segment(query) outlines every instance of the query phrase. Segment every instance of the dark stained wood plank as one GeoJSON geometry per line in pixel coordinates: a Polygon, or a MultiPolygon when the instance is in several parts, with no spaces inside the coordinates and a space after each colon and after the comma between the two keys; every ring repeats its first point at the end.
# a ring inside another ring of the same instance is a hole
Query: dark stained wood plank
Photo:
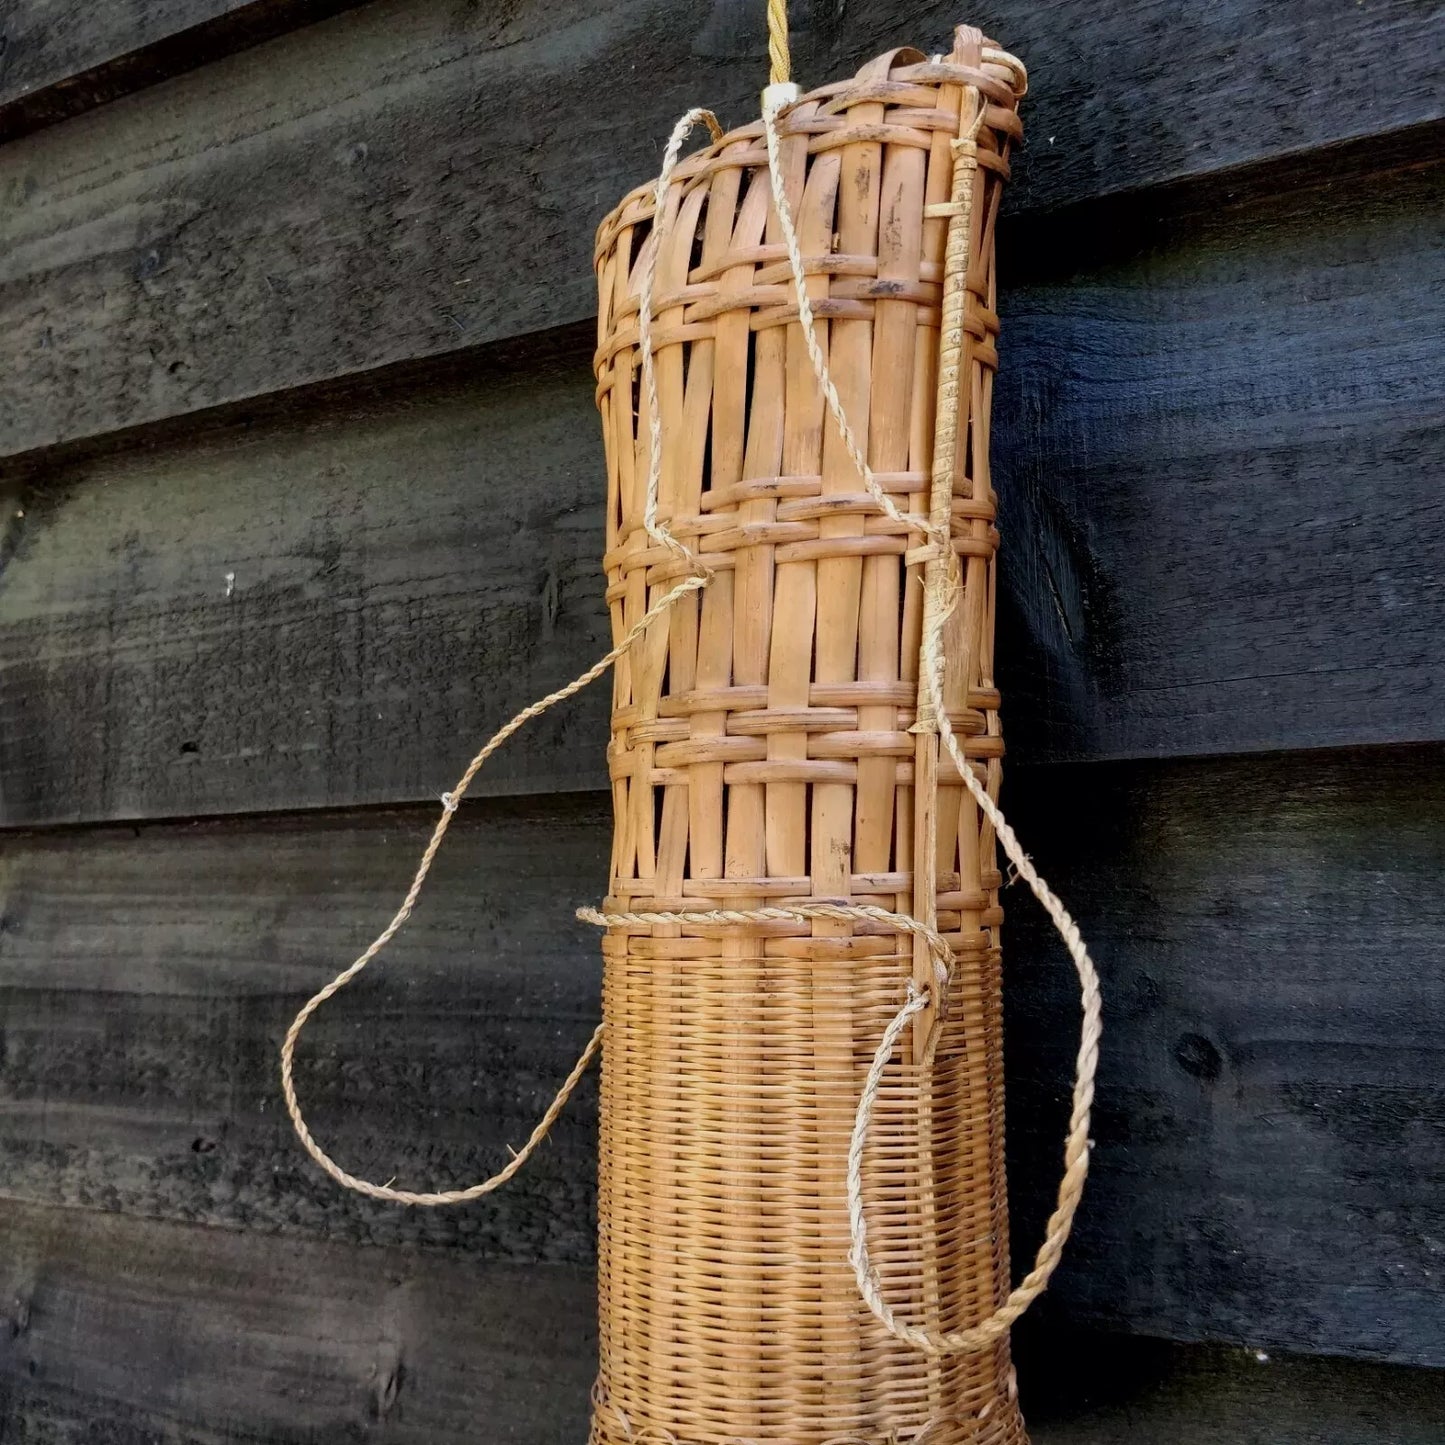
{"type": "MultiPolygon", "coordinates": [[[[386,1444],[472,1445],[484,1420],[489,1440],[542,1445],[583,1438],[595,1348],[590,1270],[495,1266],[437,1251],[355,1250],[71,1211],[3,1204],[0,1219],[9,1250],[0,1262],[5,1340],[0,1349],[0,1429],[9,1445],[151,1445],[159,1438],[218,1445],[263,1440],[279,1445],[312,1445],[362,1437],[386,1444]]],[[[1445,1377],[1436,1372],[1172,1346],[1124,1337],[1027,1335],[1019,1348],[1022,1396],[1037,1445],[1117,1445],[1122,1440],[1169,1440],[1184,1445],[1435,1445],[1445,1397],[1445,1377]]]]}
{"type": "Polygon", "coordinates": [[[1021,1396],[1031,1438],[1039,1445],[1272,1445],[1435,1445],[1445,1410],[1445,1373],[1359,1363],[1268,1354],[1264,1351],[1175,1346],[1155,1340],[1035,1330],[1027,1325],[1015,1334],[1021,1396]]]}
{"type": "MultiPolygon", "coordinates": [[[[363,1249],[0,1202],[0,1300],[0,1433],[9,1445],[152,1445],[163,1438],[203,1445],[318,1445],[363,1438],[387,1445],[472,1445],[479,1439],[545,1445],[584,1438],[595,1351],[593,1276],[586,1268],[500,1266],[445,1250],[363,1249]]],[[[1149,1340],[1025,1331],[1018,1350],[1022,1398],[1037,1445],[1119,1445],[1119,1441],[1166,1440],[1183,1445],[1435,1445],[1445,1403],[1445,1374],[1372,1365],[1166,1345],[1149,1340]]]]}
{"type": "MultiPolygon", "coordinates": [[[[1440,943],[1445,934],[1445,750],[1436,747],[1268,759],[1013,769],[1005,801],[1039,863],[1079,916],[1106,978],[1106,1036],[1092,1181],[1075,1240],[1046,1308],[1055,1318],[1174,1337],[1439,1365],[1445,1362],[1437,1241],[1445,1235],[1445,1072],[1440,943]]],[[[478,1249],[497,1259],[584,1263],[591,1259],[595,1118],[590,1088],[564,1116],[552,1141],[508,1189],[464,1211],[393,1211],[340,1193],[303,1159],[277,1103],[276,1047],[302,997],[368,942],[404,886],[431,815],[382,813],[13,834],[1,856],[0,995],[6,1066],[0,1077],[0,1196],[348,1242],[478,1249]]],[[[322,1015],[303,1043],[299,1080],[319,1133],[346,1163],[375,1178],[452,1184],[477,1179],[522,1138],[587,1036],[597,1010],[596,941],[571,920],[572,906],[601,892],[610,827],[603,797],[467,806],[430,890],[393,952],[322,1015]]],[[[1017,887],[1006,893],[1011,1145],[1019,1254],[1030,1249],[1055,1182],[1076,1011],[1061,951],[1017,887]]]]}
{"type": "Polygon", "coordinates": [[[293,1445],[356,1440],[437,1445],[485,1440],[545,1445],[582,1436],[596,1355],[590,1270],[503,1266],[450,1251],[363,1249],[7,1202],[0,1203],[0,1326],[0,1436],[10,1445],[83,1440],[89,1445],[146,1445],[164,1439],[207,1445],[246,1441],[293,1445]]]}
{"type": "MultiPolygon", "coordinates": [[[[0,807],[7,821],[204,813],[438,797],[489,733],[524,705],[575,676],[608,647],[600,565],[605,490],[590,373],[576,355],[565,374],[533,373],[517,387],[495,373],[445,393],[434,386],[385,401],[369,397],[254,430],[243,423],[160,451],[145,447],[38,478],[10,517],[12,557],[0,577],[0,807]]],[[[605,784],[606,682],[530,726],[482,772],[478,791],[534,791],[605,784]]]]}
{"type": "MultiPolygon", "coordinates": [[[[675,116],[702,100],[735,118],[753,113],[763,72],[759,7],[719,2],[704,14],[679,0],[585,0],[460,9],[450,0],[381,0],[16,142],[0,154],[0,456],[424,356],[437,355],[583,319],[594,311],[591,250],[594,223],[624,190],[651,173],[675,116]]],[[[1425,130],[1440,117],[1435,71],[1445,10],[1413,0],[1221,1],[1186,17],[1139,0],[1127,5],[1006,0],[987,19],[1033,65],[1032,144],[1011,204],[1030,211],[1358,139],[1425,130]]],[[[796,70],[810,81],[845,75],[865,56],[907,40],[940,45],[957,15],[952,1],[934,0],[903,16],[894,0],[870,0],[841,10],[818,5],[797,35],[796,70]]]]}
{"type": "Polygon", "coordinates": [[[1010,620],[1001,655],[1012,660],[1011,743],[1027,756],[1140,757],[1437,739],[1445,712],[1444,579],[1437,554],[1445,513],[1436,478],[1445,464],[1445,419],[1438,402],[1445,377],[1445,168],[1434,166],[1195,212],[1196,194],[1182,213],[1152,203],[1073,216],[1067,251],[1034,237],[1010,254],[1018,281],[1008,292],[994,443],[1010,620]],[[1120,231],[1133,237],[1133,255],[1117,255],[1120,231]]]}
{"type": "MultiPolygon", "coordinates": [[[[593,1258],[596,1116],[591,1080],[514,1186],[464,1210],[404,1210],[370,1203],[335,1186],[301,1152],[280,1103],[276,1049],[301,1001],[353,958],[388,919],[407,884],[432,819],[418,812],[283,820],[242,827],[215,824],[42,835],[0,857],[4,910],[0,936],[5,1069],[0,1076],[0,1196],[271,1232],[306,1232],[353,1244],[462,1244],[498,1259],[586,1262],[593,1258]]],[[[470,1184],[494,1171],[526,1137],[592,1032],[599,1005],[600,957],[594,932],[573,920],[573,909],[604,892],[610,832],[603,798],[542,807],[496,803],[463,810],[414,919],[374,968],[319,1016],[303,1038],[296,1077],[315,1130],[346,1166],[383,1182],[392,1177],[426,1188],[470,1184]]]]}
{"type": "MultiPolygon", "coordinates": [[[[1130,242],[1118,241],[1114,206],[1073,217],[1068,251],[1020,237],[1007,296],[994,454],[1004,533],[1001,671],[1010,754],[1020,760],[1189,755],[1437,739],[1445,718],[1445,579],[1438,563],[1445,428],[1440,415],[1445,249],[1433,244],[1445,203],[1445,166],[1208,208],[1198,194],[1125,212],[1130,242]]],[[[410,801],[439,795],[483,738],[518,708],[577,674],[603,651],[601,451],[583,335],[564,331],[540,339],[536,361],[510,350],[461,371],[387,372],[288,408],[277,401],[220,413],[208,429],[173,422],[110,447],[74,448],[14,477],[0,572],[0,822],[19,824],[410,801]]],[[[522,732],[480,775],[480,791],[540,791],[602,784],[607,683],[522,732]]]]}
{"type": "Polygon", "coordinates": [[[110,0],[98,6],[81,0],[12,0],[5,8],[0,43],[0,143],[56,122],[297,27],[339,12],[358,0],[110,0]]]}
{"type": "MultiPolygon", "coordinates": [[[[1037,863],[1076,913],[1102,970],[1107,1000],[1092,1179],[1068,1257],[1051,1292],[1048,1309],[1069,1319],[1169,1336],[1424,1363],[1445,1364],[1445,1304],[1438,1284],[1445,1227],[1445,978],[1439,966],[1445,935],[1445,749],[1430,747],[1321,756],[1036,770],[1016,779],[1006,802],[1037,863]]],[[[1009,1118],[1021,1215],[1014,1236],[1021,1252],[1037,1237],[1064,1127],[1078,1004],[1067,960],[1031,901],[1016,887],[1008,896],[1009,1118]]]]}

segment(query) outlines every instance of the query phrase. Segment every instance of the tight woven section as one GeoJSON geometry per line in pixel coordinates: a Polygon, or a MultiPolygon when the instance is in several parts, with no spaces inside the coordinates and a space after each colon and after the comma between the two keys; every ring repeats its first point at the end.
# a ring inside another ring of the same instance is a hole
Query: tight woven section
{"type": "MultiPolygon", "coordinates": [[[[686,554],[657,544],[643,526],[647,467],[638,346],[639,277],[655,249],[653,344],[663,425],[658,518],[714,575],[708,587],[681,599],[617,665],[609,756],[616,820],[608,910],[688,912],[844,901],[912,915],[943,932],[957,959],[945,1010],[925,1009],[906,1032],[880,1088],[862,1174],[873,1262],[901,1321],[936,1331],[964,1329],[988,1316],[1009,1293],[1003,1133],[998,876],[992,830],[940,751],[918,683],[927,569],[939,556],[922,531],[881,514],[829,419],[803,341],[759,123],[753,123],[677,164],[658,226],[651,184],[630,194],[599,228],[598,394],[609,468],[607,593],[617,640],[689,572],[686,554]]],[[[613,928],[606,934],[600,1200],[601,1348],[592,1444],[1017,1445],[1024,1440],[1005,1340],[975,1354],[931,1357],[892,1338],[861,1300],[850,1263],[845,1171],[855,1110],[875,1049],[912,983],[933,984],[933,961],[922,943],[859,919],[613,928]]],[[[979,778],[996,797],[1003,751],[993,673],[995,506],[986,463],[995,338],[993,234],[1022,73],[976,32],[962,28],[945,60],[899,49],[792,105],[780,119],[782,162],[828,368],[874,473],[903,514],[938,517],[933,451],[945,246],[957,142],[985,106],[977,136],[956,463],[942,505],[964,581],[947,633],[947,713],[979,778]]]]}

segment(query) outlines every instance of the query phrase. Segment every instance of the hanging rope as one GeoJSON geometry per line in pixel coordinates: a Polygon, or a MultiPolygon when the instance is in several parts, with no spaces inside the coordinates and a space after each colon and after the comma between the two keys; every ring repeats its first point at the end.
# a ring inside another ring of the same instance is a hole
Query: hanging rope
{"type": "MultiPolygon", "coordinates": [[[[640,325],[644,344],[644,388],[649,414],[649,465],[644,522],[650,536],[688,559],[695,571],[655,602],[614,647],[572,682],[523,709],[501,727],[472,759],[451,792],[442,795],[443,808],[400,907],[364,953],[303,1005],[284,1037],[280,1059],[283,1097],[295,1132],[310,1158],[339,1185],[374,1199],[411,1206],[438,1207],[470,1202],[497,1190],[517,1173],[550,1131],[601,1044],[603,1029],[600,1024],[520,1152],[501,1170],[480,1182],[462,1189],[422,1192],[371,1183],[341,1168],[317,1142],[305,1121],[294,1084],[294,1055],[303,1028],[320,1007],[359,975],[406,923],[423,888],[460,801],[487,760],[523,726],[598,679],[683,597],[706,586],[711,576],[656,519],[661,470],[661,420],[650,348],[651,302],[660,233],[643,267],[640,325]]],[[[706,123],[715,140],[722,131],[712,112],[698,109],[690,111],[675,126],[667,147],[656,190],[658,218],[662,216],[666,193],[684,139],[698,122],[706,123]]]]}
{"type": "MultiPolygon", "coordinates": [[[[944,629],[962,590],[949,530],[909,517],[906,523],[928,534],[947,560],[934,574],[923,642],[923,671],[941,741],[972,798],[991,823],[1008,859],[1047,913],[1074,963],[1081,990],[1082,1027],[1064,1156],[1065,1167],[1055,1207],[1032,1269],[994,1314],[972,1329],[945,1334],[903,1324],[883,1296],[881,1279],[870,1258],[862,1196],[861,1163],[877,1093],[889,1059],[906,1024],[930,1003],[926,995],[911,995],[886,1030],[865,1083],[850,1144],[848,1182],[852,1261],[858,1288],[874,1314],[893,1336],[935,1355],[980,1350],[1003,1336],[1045,1288],[1061,1257],[1080,1201],[1088,1171],[1091,1112],[1102,1025],[1101,991],[1098,976],[1076,923],[1033,865],[1004,816],[965,757],[952,728],[945,697],[944,629]]],[[[981,96],[968,86],[963,103],[973,118],[953,144],[955,158],[950,201],[934,214],[948,214],[934,469],[950,484],[957,437],[958,397],[968,266],[972,242],[972,201],[977,165],[977,136],[986,114],[981,96]]],[[[895,521],[905,520],[877,482],[848,422],[821,349],[806,288],[805,267],[789,207],[780,156],[777,119],[786,100],[771,87],[764,95],[763,114],[774,203],[787,248],[807,351],[834,424],[869,495],[895,521]]],[[[936,811],[928,812],[929,848],[936,836],[936,811]]]]}
{"type": "Polygon", "coordinates": [[[789,82],[791,78],[791,64],[786,0],[768,0],[767,13],[770,65],[770,84],[777,85],[789,82]]]}

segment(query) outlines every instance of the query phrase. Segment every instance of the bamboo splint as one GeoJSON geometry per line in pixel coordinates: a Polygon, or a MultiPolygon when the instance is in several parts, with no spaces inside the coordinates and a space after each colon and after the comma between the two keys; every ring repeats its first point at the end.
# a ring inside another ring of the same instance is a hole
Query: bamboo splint
{"type": "Polygon", "coordinates": [[[825,365],[869,467],[901,518],[881,514],[826,407],[800,321],[760,122],[738,129],[676,165],[664,190],[638,188],[600,226],[598,392],[609,466],[608,599],[618,640],[694,567],[709,585],[680,600],[617,665],[609,762],[616,818],[605,954],[600,1227],[602,1364],[592,1441],[1013,1442],[1023,1439],[1005,1335],[967,1354],[924,1354],[875,1319],[855,1286],[845,1172],[869,1061],[911,983],[921,1001],[881,1079],[861,1166],[862,1200],[877,1278],[901,1325],[943,1335],[989,1319],[1010,1294],[1004,1174],[998,886],[994,830],[941,749],[920,667],[927,607],[948,607],[946,554],[921,529],[946,526],[960,564],[944,640],[946,710],[969,767],[996,798],[1003,750],[993,672],[995,546],[987,435],[995,354],[993,235],[1023,69],[968,29],[945,61],[896,50],[791,105],[776,126],[779,159],[825,365]],[[945,1011],[926,998],[936,979],[928,942],[856,913],[735,922],[705,916],[836,904],[907,914],[941,931],[952,954],[945,1011]],[[940,329],[949,225],[967,210],[958,383],[938,413],[940,329]],[[644,276],[652,282],[651,338],[662,439],[656,529],[645,525],[648,438],[639,324],[644,276]],[[951,199],[963,149],[970,160],[962,199],[951,199]],[[952,449],[935,455],[939,420],[952,449]],[[696,920],[646,923],[647,912],[696,920]]]}

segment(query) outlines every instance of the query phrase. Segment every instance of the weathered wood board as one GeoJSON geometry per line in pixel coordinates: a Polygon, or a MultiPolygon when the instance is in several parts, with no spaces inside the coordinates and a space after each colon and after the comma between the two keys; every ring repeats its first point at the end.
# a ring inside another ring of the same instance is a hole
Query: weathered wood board
{"type": "MultiPolygon", "coordinates": [[[[452,0],[379,0],[19,140],[0,153],[0,456],[580,320],[593,314],[592,226],[621,193],[651,173],[675,117],[703,101],[734,117],[754,114],[763,74],[758,5],[697,7],[674,0],[528,0],[502,7],[460,7],[452,0]]],[[[1436,70],[1445,10],[1413,0],[1218,1],[1203,9],[1007,0],[981,19],[1030,61],[1036,86],[1027,117],[1032,141],[1010,204],[1033,210],[1399,130],[1421,131],[1441,116],[1436,70]]],[[[799,21],[795,69],[812,82],[849,74],[861,58],[908,40],[939,45],[958,16],[955,0],[928,0],[903,19],[894,0],[868,0],[840,11],[820,4],[799,21]]]]}
{"type": "MultiPolygon", "coordinates": [[[[1090,1191],[1048,1305],[1067,1316],[1157,1334],[1445,1365],[1445,1257],[1445,981],[1439,944],[1445,933],[1445,750],[1435,747],[1147,766],[1037,769],[1009,790],[1010,813],[1044,873],[1074,909],[1104,975],[1107,1009],[1090,1191]]],[[[1037,1235],[1066,1116],[1078,995],[1066,957],[1029,897],[1012,888],[1006,934],[1010,1117],[1021,1250],[1037,1235]]]]}
{"type": "Polygon", "coordinates": [[[1182,1347],[1144,1339],[1039,1331],[1025,1325],[1016,1338],[1021,1395],[1034,1445],[1437,1445],[1445,1412],[1445,1373],[1268,1354],[1262,1350],[1182,1347]]]}
{"type": "Polygon", "coordinates": [[[243,1441],[287,1445],[366,1440],[393,1445],[471,1445],[480,1440],[544,1445],[579,1439],[596,1357],[591,1271],[499,1265],[452,1251],[363,1249],[235,1231],[179,1226],[83,1210],[22,1206],[6,1201],[0,1212],[0,1438],[13,1445],[82,1441],[87,1445],[151,1445],[158,1440],[217,1445],[243,1441]]]}
{"type": "MultiPolygon", "coordinates": [[[[1200,212],[1192,206],[1119,236],[1084,232],[1063,257],[1037,241],[1019,258],[1008,293],[994,452],[1004,531],[1001,672],[1012,757],[1027,759],[1190,755],[1439,739],[1445,718],[1445,572],[1439,564],[1445,443],[1438,338],[1445,329],[1445,248],[1431,245],[1445,207],[1445,165],[1379,177],[1367,192],[1313,188],[1200,212]]],[[[13,484],[0,579],[0,821],[19,824],[411,801],[439,794],[495,725],[587,666],[607,646],[600,577],[603,479],[585,338],[564,335],[530,365],[510,353],[465,377],[449,372],[330,392],[306,408],[269,407],[41,467],[13,484]]],[[[607,683],[526,729],[480,776],[480,791],[542,791],[602,784],[607,683]]]]}
{"type": "Polygon", "coordinates": [[[993,445],[1010,623],[999,654],[1013,668],[1009,732],[1015,753],[1107,758],[1276,750],[1439,739],[1445,716],[1445,647],[1442,638],[1445,439],[1445,164],[1380,175],[1345,167],[1297,190],[1222,205],[1205,190],[1121,207],[1081,209],[1062,248],[1045,235],[1018,234],[1007,292],[993,445]]]}
{"type": "Polygon", "coordinates": [[[9,0],[4,13],[3,47],[0,51],[0,143],[63,119],[341,10],[358,0],[150,0],[96,4],[83,0],[9,0]]]}
{"type": "MultiPolygon", "coordinates": [[[[352,1244],[444,1243],[511,1260],[589,1261],[593,1257],[596,1119],[591,1081],[528,1169],[492,1199],[462,1210],[404,1210],[372,1203],[332,1185],[299,1150],[280,1100],[277,1054],[281,1036],[303,999],[352,960],[383,926],[405,890],[432,819],[418,812],[51,834],[13,841],[0,858],[4,913],[0,939],[5,1065],[0,1081],[0,1196],[233,1227],[305,1232],[352,1244]]],[[[441,1188],[469,1184],[496,1170],[524,1140],[596,1025],[601,967],[596,937],[571,912],[605,891],[608,844],[606,800],[590,797],[548,806],[492,803],[460,815],[413,921],[372,970],[330,1005],[303,1036],[296,1077],[314,1129],[345,1165],[369,1177],[441,1188]]]]}
{"type": "MultiPolygon", "coordinates": [[[[11,1248],[0,1261],[0,1434],[6,1441],[132,1445],[166,1441],[308,1445],[363,1438],[385,1445],[474,1445],[478,1438],[521,1445],[555,1445],[584,1438],[595,1347],[592,1272],[555,1266],[495,1266],[433,1250],[359,1250],[74,1211],[0,1204],[0,1228],[11,1248]]],[[[1417,1370],[1025,1328],[1018,1346],[1020,1387],[1035,1445],[1118,1445],[1125,1441],[1167,1441],[1185,1445],[1436,1445],[1445,1408],[1445,1373],[1417,1370]]]]}
{"type": "MultiPolygon", "coordinates": [[[[1437,885],[1445,860],[1445,758],[1437,748],[1303,759],[1015,769],[1005,799],[1040,863],[1077,912],[1103,969],[1109,1003],[1092,1184],[1051,1308],[1070,1318],[1166,1335],[1445,1365],[1438,1273],[1445,1155],[1444,982],[1433,965],[1445,916],[1437,885]]],[[[595,1120],[588,1090],[535,1162],[505,1191],[465,1211],[394,1211],[339,1192],[303,1159],[278,1104],[275,1048],[301,999],[369,942],[404,887],[431,815],[408,812],[13,834],[0,861],[5,903],[0,945],[6,1061],[0,1110],[1,1195],[150,1216],[383,1245],[432,1243],[517,1261],[587,1262],[591,1256],[595,1120]]],[[[490,1171],[524,1136],[588,1035],[597,1010],[596,944],[570,912],[602,891],[609,831],[604,797],[466,807],[429,891],[394,949],[319,1018],[303,1042],[298,1079],[320,1137],[361,1173],[427,1186],[467,1183],[490,1171]]],[[[1020,1251],[1028,1248],[1055,1180],[1076,1010],[1062,952],[1017,888],[1007,892],[1011,1135],[1020,1251]]]]}
{"type": "MultiPolygon", "coordinates": [[[[492,371],[459,392],[349,405],[273,427],[240,427],[159,451],[146,448],[38,480],[12,519],[12,557],[0,576],[0,651],[0,806],[7,821],[194,814],[437,797],[487,735],[521,707],[575,675],[609,646],[599,573],[604,493],[590,375],[576,356],[566,376],[539,374],[514,387],[492,371]]],[[[605,782],[606,683],[534,724],[481,775],[479,791],[532,791],[605,782]]]]}
{"type": "MultiPolygon", "coordinates": [[[[584,1439],[595,1352],[593,1279],[587,1268],[499,1266],[437,1250],[360,1250],[72,1210],[49,1210],[0,1202],[0,1436],[13,1445],[151,1445],[160,1440],[192,1445],[324,1445],[355,1440],[414,1445],[559,1445],[584,1439]]],[[[1036,1445],[1105,1445],[1154,1440],[1190,1445],[1436,1445],[1445,1408],[1445,1374],[1339,1361],[1328,1362],[1028,1329],[1018,1349],[1021,1392],[1036,1445]]]]}

